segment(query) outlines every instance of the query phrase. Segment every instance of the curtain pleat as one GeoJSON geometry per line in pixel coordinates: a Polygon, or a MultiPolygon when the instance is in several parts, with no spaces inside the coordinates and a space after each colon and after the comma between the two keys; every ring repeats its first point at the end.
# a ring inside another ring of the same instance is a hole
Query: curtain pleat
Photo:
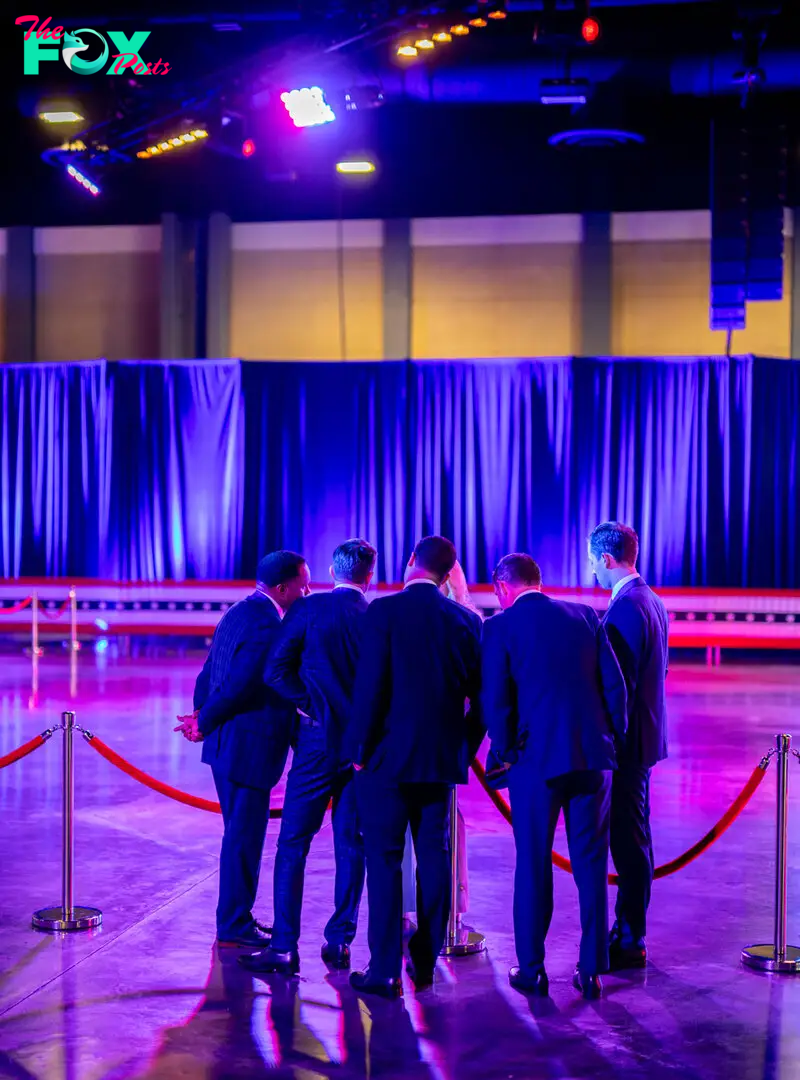
{"type": "Polygon", "coordinates": [[[250,577],[262,553],[287,546],[305,553],[317,581],[325,579],[334,546],[346,537],[363,534],[379,547],[378,577],[398,581],[416,539],[435,531],[454,538],[469,579],[487,581],[498,559],[512,549],[535,555],[549,584],[589,585],[585,538],[596,522],[616,517],[634,524],[641,537],[641,570],[654,584],[800,588],[800,435],[800,363],[763,358],[582,359],[304,364],[226,361],[0,366],[0,573],[7,578],[32,575],[103,577],[146,581],[250,577]]]}

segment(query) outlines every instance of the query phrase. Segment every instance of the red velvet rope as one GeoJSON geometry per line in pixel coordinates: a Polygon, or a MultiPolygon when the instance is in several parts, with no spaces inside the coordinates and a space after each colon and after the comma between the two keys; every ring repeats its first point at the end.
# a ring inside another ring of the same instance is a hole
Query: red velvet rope
{"type": "MultiPolygon", "coordinates": [[[[725,832],[741,813],[762,781],[766,771],[766,765],[760,763],[755,768],[741,791],[729,808],[712,828],[695,844],[682,854],[669,862],[656,868],[654,876],[658,879],[673,874],[695,860],[725,832]]],[[[484,790],[508,823],[511,823],[511,807],[501,794],[490,787],[486,780],[486,771],[476,759],[471,766],[484,790]]],[[[552,857],[553,864],[564,871],[572,873],[571,862],[566,858],[553,850],[552,857]]],[[[618,875],[609,874],[608,878],[609,884],[618,884],[618,875]]]]}
{"type": "Polygon", "coordinates": [[[8,608],[0,607],[0,616],[21,612],[31,605],[33,598],[32,594],[22,601],[8,608]]]}
{"type": "Polygon", "coordinates": [[[52,621],[58,620],[68,609],[70,602],[69,596],[60,607],[54,612],[49,611],[43,607],[41,599],[38,601],[40,610],[46,618],[52,621]]]}
{"type": "MultiPolygon", "coordinates": [[[[219,803],[183,792],[151,776],[130,763],[96,736],[86,734],[87,741],[100,755],[120,770],[147,787],[178,802],[213,813],[221,814],[221,808],[219,803]]],[[[282,807],[270,808],[269,815],[271,819],[281,818],[282,814],[282,807]]]]}
{"type": "Polygon", "coordinates": [[[47,740],[42,735],[38,735],[4,756],[0,757],[0,770],[25,757],[44,744],[47,740]]]}

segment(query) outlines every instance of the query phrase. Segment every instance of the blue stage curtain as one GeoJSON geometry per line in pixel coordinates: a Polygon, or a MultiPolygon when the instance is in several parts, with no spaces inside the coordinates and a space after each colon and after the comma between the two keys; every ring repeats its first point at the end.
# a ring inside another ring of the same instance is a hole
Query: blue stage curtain
{"type": "Polygon", "coordinates": [[[106,368],[102,361],[88,365],[42,364],[20,366],[0,365],[2,404],[0,408],[0,576],[11,578],[23,576],[98,574],[100,547],[107,520],[107,507],[104,503],[107,424],[105,384],[106,368]]]}
{"type": "Polygon", "coordinates": [[[243,445],[241,386],[241,367],[238,361],[161,363],[120,363],[109,366],[108,411],[111,434],[110,493],[110,541],[105,553],[103,575],[124,580],[145,581],[236,578],[242,571],[239,557],[242,513],[243,445]]]}
{"type": "Polygon", "coordinates": [[[283,545],[304,551],[316,579],[324,579],[334,546],[346,536],[364,535],[379,548],[378,578],[398,581],[416,538],[436,530],[455,539],[469,579],[487,581],[498,558],[512,549],[532,552],[550,584],[590,585],[585,549],[588,532],[601,519],[619,517],[635,525],[642,539],[641,569],[654,584],[800,588],[800,437],[800,363],[741,357],[668,359],[579,359],[327,364],[208,362],[2,367],[2,565],[4,575],[67,574],[147,580],[249,577],[262,553],[283,545]]]}

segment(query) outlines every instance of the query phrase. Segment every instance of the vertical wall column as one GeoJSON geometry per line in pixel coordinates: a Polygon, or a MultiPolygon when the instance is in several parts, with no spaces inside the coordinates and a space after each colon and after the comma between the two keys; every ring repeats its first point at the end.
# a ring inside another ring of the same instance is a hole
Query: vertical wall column
{"type": "Polygon", "coordinates": [[[179,359],[194,358],[200,355],[196,321],[197,301],[196,265],[197,259],[197,229],[195,223],[181,219],[177,214],[167,213],[162,216],[160,344],[160,359],[179,359]]]}
{"type": "Polygon", "coordinates": [[[583,237],[580,256],[580,325],[579,354],[585,356],[609,356],[612,350],[612,257],[611,214],[603,212],[583,214],[583,237]]]}
{"type": "Polygon", "coordinates": [[[790,327],[790,357],[800,361],[800,208],[792,209],[792,235],[790,251],[792,260],[791,296],[790,327]]]}
{"type": "Polygon", "coordinates": [[[12,363],[31,362],[36,359],[36,278],[35,255],[35,230],[28,226],[13,226],[6,230],[5,360],[12,363]]]}
{"type": "Polygon", "coordinates": [[[412,310],[412,269],[411,220],[406,218],[384,220],[383,273],[383,359],[388,360],[404,360],[411,358],[412,310]]]}
{"type": "Polygon", "coordinates": [[[227,358],[230,354],[232,255],[232,231],[230,218],[222,213],[215,213],[210,216],[208,227],[206,306],[206,355],[212,358],[227,358]]]}

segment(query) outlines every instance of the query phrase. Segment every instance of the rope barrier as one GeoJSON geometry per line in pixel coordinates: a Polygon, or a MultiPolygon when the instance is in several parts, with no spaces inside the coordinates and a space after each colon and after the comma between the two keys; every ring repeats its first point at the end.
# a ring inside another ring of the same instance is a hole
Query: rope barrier
{"type": "MultiPolygon", "coordinates": [[[[723,835],[744,809],[761,783],[765,775],[770,755],[766,755],[754,769],[742,790],[728,809],[717,822],[699,841],[678,857],[656,868],[654,878],[659,879],[675,873],[696,859],[719,838],[723,835]]],[[[499,792],[491,788],[486,781],[486,773],[482,764],[476,760],[471,765],[481,785],[495,806],[510,825],[512,818],[511,807],[499,792]]],[[[572,874],[572,868],[569,860],[553,850],[552,859],[554,866],[572,874]]],[[[609,874],[608,878],[609,884],[618,884],[618,875],[609,874]]]]}
{"type": "Polygon", "coordinates": [[[0,770],[24,758],[43,745],[50,738],[53,733],[53,728],[48,730],[36,736],[9,753],[0,758],[0,770]]]}
{"type": "Polygon", "coordinates": [[[64,615],[68,609],[70,604],[70,599],[69,596],[60,607],[54,612],[52,612],[43,607],[42,602],[38,601],[39,608],[46,618],[52,621],[56,621],[64,615]]]}
{"type": "Polygon", "coordinates": [[[14,614],[22,611],[31,605],[33,599],[32,595],[10,607],[0,607],[0,616],[14,614]]]}
{"type": "MultiPolygon", "coordinates": [[[[143,785],[178,802],[209,812],[220,814],[221,808],[219,803],[181,791],[151,776],[129,762],[96,736],[82,729],[87,742],[107,761],[143,785]]],[[[272,820],[282,817],[282,807],[270,808],[269,816],[272,820]]]]}

